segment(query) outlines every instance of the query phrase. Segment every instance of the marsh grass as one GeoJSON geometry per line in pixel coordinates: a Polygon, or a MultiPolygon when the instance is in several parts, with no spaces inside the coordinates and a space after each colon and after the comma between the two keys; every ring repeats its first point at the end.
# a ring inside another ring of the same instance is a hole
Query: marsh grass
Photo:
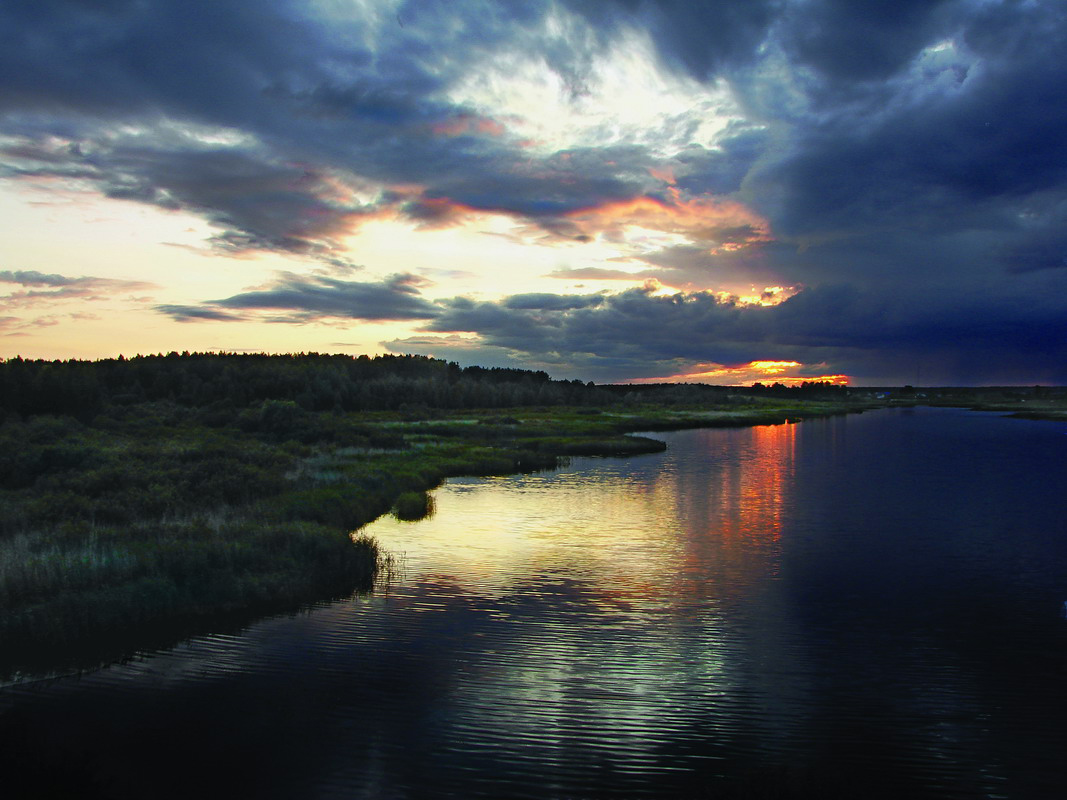
{"type": "Polygon", "coordinates": [[[97,653],[97,640],[128,649],[176,626],[195,630],[214,618],[292,611],[305,605],[371,590],[380,570],[391,571],[392,561],[371,536],[344,537],[331,527],[312,523],[268,524],[229,521],[218,530],[157,525],[131,531],[109,530],[88,545],[43,545],[26,535],[3,541],[2,604],[0,639],[6,644],[0,657],[0,675],[23,670],[44,654],[59,651],[97,653]],[[122,545],[101,543],[101,539],[121,537],[122,545]]]}
{"type": "Polygon", "coordinates": [[[431,495],[424,491],[408,491],[401,494],[394,504],[392,512],[396,519],[403,521],[418,521],[432,517],[436,510],[435,501],[431,495]]]}

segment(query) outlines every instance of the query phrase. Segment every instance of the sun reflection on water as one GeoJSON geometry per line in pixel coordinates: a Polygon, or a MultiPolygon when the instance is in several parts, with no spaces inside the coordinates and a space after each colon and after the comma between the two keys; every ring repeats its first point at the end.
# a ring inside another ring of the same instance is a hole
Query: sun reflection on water
{"type": "Polygon", "coordinates": [[[564,471],[496,478],[452,480],[436,491],[437,515],[414,524],[383,518],[367,529],[387,549],[404,554],[403,586],[390,586],[392,608],[450,613],[472,664],[492,653],[493,678],[458,679],[455,685],[454,737],[461,740],[494,735],[523,748],[511,758],[560,759],[560,747],[580,747],[608,736],[619,751],[641,753],[647,770],[647,752],[711,728],[724,743],[732,730],[765,728],[761,747],[780,742],[784,723],[770,711],[782,690],[748,668],[754,662],[790,660],[789,609],[776,590],[783,508],[789,499],[796,445],[796,426],[782,425],[743,429],[689,432],[699,446],[631,459],[577,459],[564,471]],[[584,728],[592,717],[602,721],[595,730],[584,728]]]}
{"type": "Polygon", "coordinates": [[[452,479],[434,493],[437,511],[433,518],[410,524],[383,517],[367,529],[390,551],[403,554],[408,580],[447,581],[483,595],[508,594],[536,575],[582,581],[596,587],[597,600],[609,609],[657,607],[694,592],[707,599],[706,577],[742,571],[747,581],[759,583],[752,571],[772,572],[794,470],[797,426],[786,424],[725,431],[702,431],[699,455],[711,468],[693,470],[680,463],[670,451],[636,460],[578,459],[571,468],[555,472],[484,479],[452,479]]]}

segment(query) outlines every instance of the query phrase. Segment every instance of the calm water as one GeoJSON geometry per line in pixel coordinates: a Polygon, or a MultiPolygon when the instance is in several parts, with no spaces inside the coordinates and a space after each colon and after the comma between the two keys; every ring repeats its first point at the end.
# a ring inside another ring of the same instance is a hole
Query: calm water
{"type": "Polygon", "coordinates": [[[623,460],[579,459],[559,472],[496,479],[451,481],[436,492],[438,515],[419,524],[381,520],[369,528],[400,559],[400,574],[374,594],[259,623],[237,636],[211,636],[83,676],[0,691],[0,745],[26,781],[59,784],[78,796],[405,797],[962,797],[1053,798],[1067,793],[1067,622],[1059,616],[1067,593],[1067,426],[949,409],[888,410],[782,426],[668,433],[668,452],[623,460]]]}

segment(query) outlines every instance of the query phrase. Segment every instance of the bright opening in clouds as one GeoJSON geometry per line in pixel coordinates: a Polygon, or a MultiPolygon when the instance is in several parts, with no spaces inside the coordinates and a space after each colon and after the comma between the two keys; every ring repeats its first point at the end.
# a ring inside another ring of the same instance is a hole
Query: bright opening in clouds
{"type": "Polygon", "coordinates": [[[712,148],[729,125],[745,121],[724,80],[704,84],[683,73],[672,72],[656,58],[655,45],[646,31],[631,25],[618,32],[610,43],[597,45],[597,31],[581,16],[557,7],[548,14],[538,28],[523,35],[526,45],[516,49],[511,42],[482,57],[447,94],[455,105],[474,108],[486,120],[496,120],[500,128],[483,131],[495,135],[509,135],[520,140],[521,145],[542,156],[574,149],[635,146],[654,159],[671,159],[690,147],[712,148]],[[560,52],[567,55],[557,61],[552,57],[560,52]]]}
{"type": "Polygon", "coordinates": [[[1067,100],[1063,79],[1067,10],[1054,0],[914,0],[876,5],[830,0],[720,0],[716,3],[543,0],[522,3],[353,0],[239,2],[12,0],[0,12],[0,204],[5,232],[0,244],[0,355],[56,358],[199,349],[426,353],[470,364],[522,366],[582,380],[829,381],[949,384],[1067,382],[1067,100]]]}

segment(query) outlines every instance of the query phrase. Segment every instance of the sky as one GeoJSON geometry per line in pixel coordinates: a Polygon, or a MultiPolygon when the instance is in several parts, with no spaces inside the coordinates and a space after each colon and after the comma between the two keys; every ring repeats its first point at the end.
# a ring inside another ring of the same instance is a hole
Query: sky
{"type": "Polygon", "coordinates": [[[172,351],[418,353],[461,363],[543,369],[554,377],[602,382],[697,381],[719,384],[828,380],[861,385],[1067,384],[1067,3],[1055,0],[256,0],[7,0],[0,7],[0,357],[92,359],[172,351]]]}

